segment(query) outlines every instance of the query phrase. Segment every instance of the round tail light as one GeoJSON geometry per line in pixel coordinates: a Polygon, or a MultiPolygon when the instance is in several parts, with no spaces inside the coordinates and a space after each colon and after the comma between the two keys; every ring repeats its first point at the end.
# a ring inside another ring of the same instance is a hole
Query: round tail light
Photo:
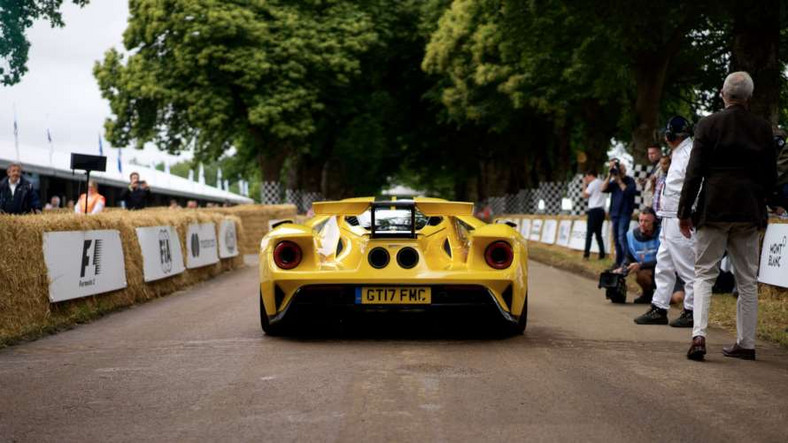
{"type": "Polygon", "coordinates": [[[402,269],[409,269],[414,267],[419,261],[419,254],[414,248],[408,247],[400,249],[396,256],[397,262],[402,269]]]}
{"type": "Polygon", "coordinates": [[[387,250],[381,247],[377,247],[372,249],[369,253],[368,260],[371,266],[377,269],[383,268],[388,265],[390,260],[390,256],[387,250]]]}
{"type": "Polygon", "coordinates": [[[274,250],[274,262],[279,268],[287,270],[292,269],[298,266],[302,259],[302,252],[300,247],[296,243],[289,241],[283,241],[278,243],[274,250]]]}
{"type": "Polygon", "coordinates": [[[511,265],[514,256],[512,247],[507,242],[501,241],[495,241],[488,246],[485,251],[485,259],[487,264],[494,269],[506,269],[511,265]]]}

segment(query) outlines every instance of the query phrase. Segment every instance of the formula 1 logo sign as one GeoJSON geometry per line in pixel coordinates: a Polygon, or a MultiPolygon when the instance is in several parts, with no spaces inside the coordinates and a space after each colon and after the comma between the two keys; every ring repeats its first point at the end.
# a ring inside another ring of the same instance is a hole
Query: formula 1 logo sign
{"type": "Polygon", "coordinates": [[[96,285],[96,276],[101,273],[101,254],[103,241],[100,239],[92,240],[87,238],[83,243],[81,262],[81,267],[79,285],[80,287],[96,285]]]}
{"type": "Polygon", "coordinates": [[[770,224],[767,228],[764,238],[761,254],[759,276],[758,281],[764,283],[782,287],[788,287],[788,224],[770,224]]]}
{"type": "Polygon", "coordinates": [[[235,222],[232,220],[223,220],[219,229],[219,258],[227,258],[234,257],[239,255],[237,244],[237,238],[235,222]]]}
{"type": "Polygon", "coordinates": [[[209,265],[217,263],[219,259],[217,251],[217,241],[215,223],[203,223],[201,224],[192,224],[188,226],[187,233],[187,254],[186,267],[190,269],[209,265]]]}
{"type": "Polygon", "coordinates": [[[50,283],[49,296],[51,302],[57,302],[116,290],[126,287],[125,264],[119,230],[93,230],[91,231],[75,231],[45,232],[43,238],[43,246],[48,278],[50,283]]]}
{"type": "Polygon", "coordinates": [[[136,227],[137,237],[143,257],[143,268],[144,280],[148,282],[173,276],[181,273],[185,270],[181,245],[176,229],[171,226],[136,227]]]}

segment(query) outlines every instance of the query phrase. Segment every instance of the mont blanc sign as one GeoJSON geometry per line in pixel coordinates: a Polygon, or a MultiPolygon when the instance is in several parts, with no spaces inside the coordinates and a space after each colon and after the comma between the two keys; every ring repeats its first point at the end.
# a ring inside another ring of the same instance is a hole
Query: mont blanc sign
{"type": "Polygon", "coordinates": [[[788,287],[788,224],[769,224],[764,237],[761,253],[759,276],[758,281],[764,283],[782,287],[788,287]]]}
{"type": "Polygon", "coordinates": [[[185,270],[181,245],[177,232],[172,226],[136,227],[137,238],[142,252],[144,281],[148,282],[165,278],[179,274],[185,270]]]}
{"type": "Polygon", "coordinates": [[[186,267],[190,269],[209,265],[217,263],[219,260],[217,253],[217,240],[215,227],[215,223],[203,223],[199,224],[195,223],[188,226],[186,238],[187,252],[186,267]]]}
{"type": "Polygon", "coordinates": [[[49,282],[49,297],[51,302],[58,302],[103,293],[127,287],[123,250],[118,230],[91,230],[89,231],[67,231],[47,232],[43,233],[43,247],[49,282]]]}

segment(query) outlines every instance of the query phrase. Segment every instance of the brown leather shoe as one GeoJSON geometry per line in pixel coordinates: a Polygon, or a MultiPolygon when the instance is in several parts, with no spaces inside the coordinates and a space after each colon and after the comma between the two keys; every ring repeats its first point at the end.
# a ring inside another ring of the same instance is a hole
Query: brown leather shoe
{"type": "Polygon", "coordinates": [[[691,345],[687,353],[687,358],[691,360],[698,361],[703,361],[706,353],[705,337],[700,336],[693,337],[691,345]]]}
{"type": "Polygon", "coordinates": [[[737,343],[731,346],[723,347],[722,352],[724,356],[733,358],[737,358],[745,360],[755,360],[755,349],[748,349],[740,347],[737,343]]]}

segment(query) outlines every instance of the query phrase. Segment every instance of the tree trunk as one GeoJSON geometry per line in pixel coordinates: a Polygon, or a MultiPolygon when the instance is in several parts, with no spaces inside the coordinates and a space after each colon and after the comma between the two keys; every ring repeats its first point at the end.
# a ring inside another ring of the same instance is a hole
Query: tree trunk
{"type": "Polygon", "coordinates": [[[773,125],[778,124],[779,110],[780,82],[781,78],[779,58],[780,23],[781,9],[784,3],[778,0],[739,1],[734,2],[732,13],[734,18],[733,29],[734,36],[730,67],[732,71],[746,71],[752,76],[755,86],[753,96],[750,102],[750,108],[752,112],[766,119],[773,125]]]}
{"type": "Polygon", "coordinates": [[[285,160],[287,157],[287,149],[277,149],[272,152],[265,152],[258,155],[258,161],[262,175],[262,181],[275,182],[279,182],[281,179],[281,173],[285,160]]]}
{"type": "Polygon", "coordinates": [[[669,57],[655,54],[641,56],[635,67],[637,94],[634,110],[636,125],[632,134],[634,163],[645,163],[647,158],[647,149],[648,145],[658,140],[656,131],[659,125],[660,104],[667,70],[672,53],[669,57]]]}
{"type": "Polygon", "coordinates": [[[310,156],[304,156],[299,163],[299,182],[303,191],[312,192],[321,192],[322,173],[325,162],[314,158],[310,156]]]}
{"type": "Polygon", "coordinates": [[[689,25],[694,19],[696,12],[694,8],[690,8],[685,17],[677,24],[668,40],[659,45],[655,50],[641,53],[635,55],[634,73],[636,82],[637,96],[634,108],[635,124],[632,135],[633,149],[633,156],[636,163],[644,164],[647,160],[647,145],[656,141],[656,131],[659,125],[660,106],[667,72],[670,62],[680,49],[689,25]]]}

